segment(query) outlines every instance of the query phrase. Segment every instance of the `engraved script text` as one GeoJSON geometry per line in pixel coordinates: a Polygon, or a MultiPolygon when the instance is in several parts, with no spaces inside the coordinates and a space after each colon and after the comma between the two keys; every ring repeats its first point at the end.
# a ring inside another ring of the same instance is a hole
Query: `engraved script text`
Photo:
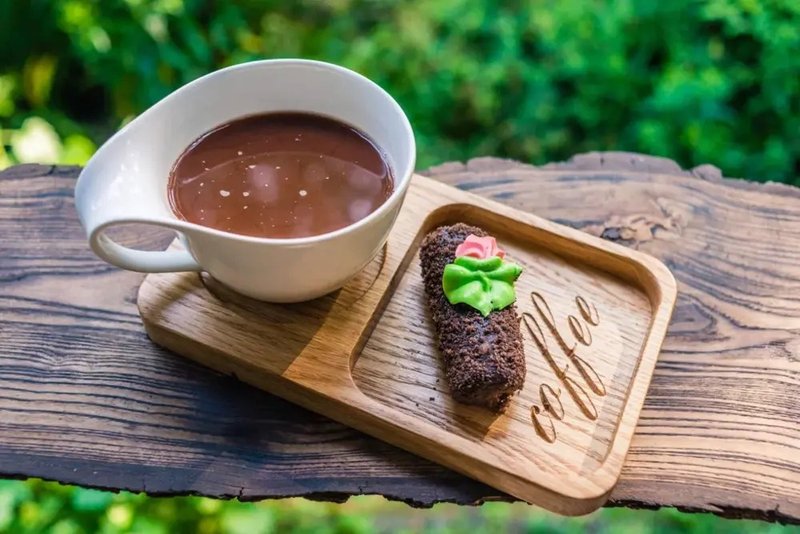
{"type": "Polygon", "coordinates": [[[599,313],[593,304],[589,304],[583,297],[577,296],[575,300],[579,317],[570,314],[567,318],[567,323],[576,342],[568,344],[559,330],[554,316],[545,298],[540,293],[533,291],[530,296],[536,315],[530,312],[523,312],[522,321],[562,387],[542,383],[539,387],[539,399],[541,406],[535,403],[531,408],[531,416],[534,427],[538,435],[547,442],[554,443],[557,437],[555,421],[562,421],[566,415],[561,398],[561,387],[565,389],[570,397],[588,420],[597,420],[598,414],[590,393],[603,397],[606,393],[605,385],[592,366],[576,353],[579,344],[585,347],[591,346],[593,341],[591,328],[600,325],[599,313]],[[542,324],[551,334],[562,353],[568,361],[562,368],[557,362],[546,340],[542,324]],[[577,370],[581,383],[570,375],[570,365],[577,370]]]}

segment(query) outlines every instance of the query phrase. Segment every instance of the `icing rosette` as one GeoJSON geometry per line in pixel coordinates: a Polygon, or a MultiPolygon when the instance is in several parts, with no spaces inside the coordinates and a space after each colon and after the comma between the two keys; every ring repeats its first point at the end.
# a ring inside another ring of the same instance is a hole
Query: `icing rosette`
{"type": "Polygon", "coordinates": [[[495,238],[490,236],[480,237],[471,234],[457,248],[454,262],[445,266],[442,283],[445,296],[451,304],[465,304],[477,310],[485,317],[494,310],[502,310],[514,302],[516,298],[514,283],[522,272],[522,268],[517,264],[504,260],[505,252],[498,248],[495,238]]]}
{"type": "Polygon", "coordinates": [[[505,255],[504,251],[498,248],[497,243],[495,238],[491,236],[480,237],[470,234],[457,248],[455,253],[456,257],[467,256],[479,259],[487,259],[496,256],[502,259],[505,255]]]}

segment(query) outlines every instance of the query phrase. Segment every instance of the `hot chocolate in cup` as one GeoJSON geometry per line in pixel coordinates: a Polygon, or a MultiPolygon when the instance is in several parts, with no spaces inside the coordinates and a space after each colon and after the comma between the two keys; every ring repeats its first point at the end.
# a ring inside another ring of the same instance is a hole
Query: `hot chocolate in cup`
{"type": "Polygon", "coordinates": [[[384,244],[401,207],[414,169],[416,150],[412,129],[404,112],[390,95],[367,78],[343,67],[316,61],[288,59],[258,61],[229,67],[207,75],[175,91],[124,127],[98,150],[79,177],[75,194],[76,206],[93,251],[104,260],[121,268],[142,272],[205,271],[226,286],[249,297],[272,302],[297,302],[313,299],[340,288],[375,256],[384,244]],[[170,175],[180,157],[198,138],[226,124],[249,116],[282,113],[310,114],[328,118],[358,130],[379,149],[391,174],[392,190],[374,210],[351,224],[320,234],[301,237],[279,238],[240,234],[186,220],[171,207],[168,189],[170,175]],[[175,229],[185,245],[185,250],[141,251],[119,245],[104,233],[114,225],[140,223],[175,229]]]}

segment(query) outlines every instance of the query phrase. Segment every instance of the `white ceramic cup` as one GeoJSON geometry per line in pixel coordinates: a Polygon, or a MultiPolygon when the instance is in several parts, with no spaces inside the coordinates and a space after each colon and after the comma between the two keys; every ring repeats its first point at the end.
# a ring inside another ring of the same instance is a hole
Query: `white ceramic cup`
{"type": "Polygon", "coordinates": [[[119,131],[99,149],[80,175],[75,192],[76,207],[93,251],[104,260],[121,268],[142,272],[206,271],[221,283],[246,296],[273,302],[295,302],[313,299],[338,289],[363,268],[383,246],[400,209],[414,169],[416,150],[412,129],[403,111],[391,96],[367,78],[339,66],[316,61],[287,59],[258,61],[225,68],[191,82],[163,99],[119,131]],[[249,237],[209,228],[179,219],[170,208],[167,190],[168,175],[177,158],[191,143],[207,131],[239,117],[278,110],[315,113],[336,119],[362,130],[384,151],[394,175],[394,192],[375,212],[346,227],[329,233],[303,238],[279,239],[249,237]],[[142,251],[120,246],[103,233],[110,226],[129,223],[146,223],[176,230],[187,250],[142,251]]]}

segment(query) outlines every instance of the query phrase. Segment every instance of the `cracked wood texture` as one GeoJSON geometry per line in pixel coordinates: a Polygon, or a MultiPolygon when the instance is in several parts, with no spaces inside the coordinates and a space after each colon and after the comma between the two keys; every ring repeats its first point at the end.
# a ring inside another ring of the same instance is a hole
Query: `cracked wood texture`
{"type": "MultiPolygon", "coordinates": [[[[354,494],[379,494],[423,507],[439,502],[469,503],[508,498],[487,487],[155,347],[146,337],[136,311],[135,294],[143,275],[118,270],[99,261],[88,248],[71,201],[78,167],[18,166],[0,172],[0,391],[0,476],[38,477],[86,486],[147,492],[156,495],[192,494],[249,499],[294,496],[341,501],[354,494]]],[[[663,259],[679,281],[679,300],[621,477],[608,504],[636,507],[676,506],[682,509],[800,524],[800,230],[800,188],[724,179],[711,165],[684,171],[670,160],[624,153],[596,153],[577,156],[569,162],[538,167],[489,158],[442,165],[426,172],[441,181],[636,248],[663,259]]],[[[138,232],[134,228],[119,240],[143,248],[163,248],[173,239],[170,233],[138,232]]]]}

